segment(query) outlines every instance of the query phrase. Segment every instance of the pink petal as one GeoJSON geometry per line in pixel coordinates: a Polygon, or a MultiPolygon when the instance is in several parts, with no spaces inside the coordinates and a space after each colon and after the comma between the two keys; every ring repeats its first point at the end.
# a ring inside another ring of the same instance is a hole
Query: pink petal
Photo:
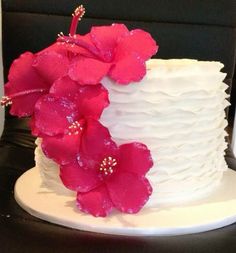
{"type": "Polygon", "coordinates": [[[74,81],[78,81],[81,85],[85,85],[87,84],[91,85],[98,84],[101,80],[107,73],[110,67],[110,63],[105,63],[101,61],[95,59],[89,58],[85,58],[81,57],[70,67],[69,74],[70,78],[74,80],[74,81]]]}
{"type": "Polygon", "coordinates": [[[108,95],[108,91],[100,84],[94,85],[93,86],[89,85],[79,85],[79,83],[72,80],[67,76],[59,79],[53,84],[50,90],[50,93],[62,97],[67,98],[72,101],[76,104],[80,113],[84,117],[91,117],[98,120],[105,107],[109,105],[108,95]]]}
{"type": "Polygon", "coordinates": [[[120,152],[119,167],[119,171],[133,172],[141,176],[144,176],[149,170],[153,165],[153,163],[150,151],[147,147],[147,146],[141,143],[134,143],[124,144],[119,147],[120,152]]]}
{"type": "Polygon", "coordinates": [[[112,156],[117,157],[118,149],[116,145],[112,140],[109,132],[107,128],[103,126],[100,122],[92,119],[88,119],[87,122],[87,126],[85,130],[84,131],[81,143],[81,151],[84,155],[88,156],[88,158],[96,160],[99,164],[104,157],[108,156],[112,156]]]}
{"type": "Polygon", "coordinates": [[[105,186],[101,186],[89,192],[85,193],[79,193],[78,191],[77,198],[77,205],[80,210],[86,213],[92,214],[93,216],[98,217],[104,217],[108,215],[112,210],[113,208],[113,204],[110,199],[110,197],[107,190],[105,186]]]}
{"type": "Polygon", "coordinates": [[[108,91],[100,84],[98,84],[93,86],[89,85],[85,86],[80,86],[80,92],[77,94],[75,103],[76,103],[79,109],[81,115],[85,117],[90,117],[95,119],[99,119],[105,107],[109,105],[108,95],[108,91]]]}
{"type": "Polygon", "coordinates": [[[23,54],[18,58],[19,59],[14,60],[10,68],[8,78],[10,85],[8,92],[11,94],[14,93],[30,89],[42,88],[43,89],[49,89],[49,85],[40,77],[32,66],[35,57],[31,52],[27,52],[23,54]]]}
{"type": "Polygon", "coordinates": [[[77,154],[79,153],[80,141],[80,136],[78,135],[65,135],[62,137],[44,137],[42,143],[42,149],[44,153],[48,158],[52,159],[57,163],[62,165],[68,163],[72,163],[70,162],[76,161],[77,154]]]}
{"type": "Polygon", "coordinates": [[[103,26],[93,27],[90,32],[91,40],[100,51],[102,56],[105,60],[110,61],[112,60],[114,56],[114,52],[118,41],[122,37],[129,35],[129,32],[127,28],[124,24],[113,24],[110,26],[103,26]]]}
{"type": "Polygon", "coordinates": [[[13,115],[20,117],[26,117],[31,116],[34,112],[34,108],[35,104],[40,97],[48,92],[48,90],[43,90],[40,92],[41,91],[31,93],[27,93],[27,91],[23,94],[19,96],[15,96],[15,94],[11,91],[13,90],[12,87],[13,87],[12,83],[7,83],[4,88],[5,88],[5,93],[6,95],[11,97],[12,101],[12,104],[10,108],[10,114],[13,115]]]}
{"type": "Polygon", "coordinates": [[[150,184],[146,178],[138,176],[132,173],[128,172],[118,172],[111,177],[107,182],[107,188],[112,201],[115,207],[119,210],[126,213],[137,213],[145,204],[148,200],[152,192],[152,188],[150,184]]]}
{"type": "Polygon", "coordinates": [[[85,44],[89,46],[87,47],[94,47],[94,46],[91,40],[90,35],[88,32],[87,34],[83,35],[77,34],[72,37],[74,38],[70,37],[64,36],[63,43],[59,37],[58,40],[58,41],[43,51],[54,51],[61,54],[68,56],[69,58],[70,59],[79,55],[80,55],[91,58],[95,56],[87,49],[81,46],[77,45],[76,42],[78,43],[79,41],[83,43],[81,44],[85,44]],[[67,42],[67,38],[70,39],[71,42],[73,41],[76,43],[69,43],[67,42]]]}
{"type": "Polygon", "coordinates": [[[32,53],[26,52],[13,62],[10,68],[8,77],[9,83],[5,87],[5,94],[12,98],[13,103],[10,112],[11,114],[16,115],[20,117],[28,116],[32,115],[34,110],[34,106],[37,100],[43,95],[48,92],[49,88],[49,84],[45,80],[40,77],[32,66],[33,61],[35,57],[32,53]]]}
{"type": "Polygon", "coordinates": [[[83,192],[87,192],[93,189],[102,183],[99,177],[98,171],[97,170],[89,169],[79,165],[77,162],[73,162],[73,163],[61,166],[60,171],[60,176],[63,183],[67,188],[72,190],[75,191],[83,192]]]}
{"type": "MultiPolygon", "coordinates": [[[[87,49],[80,46],[78,46],[75,44],[64,43],[63,46],[68,50],[74,53],[75,54],[80,55],[91,58],[95,56],[87,49]]],[[[75,37],[75,41],[81,41],[88,45],[92,47],[94,47],[93,43],[92,42],[90,37],[90,33],[86,33],[88,34],[82,35],[76,34],[75,37]]]]}
{"type": "MultiPolygon", "coordinates": [[[[49,47],[40,52],[51,51],[53,51],[57,53],[61,54],[69,58],[70,59],[79,55],[82,55],[86,57],[93,57],[93,54],[92,54],[87,50],[81,47],[74,44],[63,42],[56,42],[49,47]]],[[[88,43],[89,43],[90,39],[89,33],[88,35],[78,35],[78,34],[75,36],[88,43]]],[[[92,44],[91,41],[90,43],[92,44]]]]}
{"type": "Polygon", "coordinates": [[[128,55],[132,53],[132,52],[137,54],[138,56],[144,60],[147,60],[157,52],[158,48],[155,41],[151,36],[150,34],[144,31],[139,29],[135,29],[130,32],[130,35],[123,38],[119,41],[116,51],[116,58],[121,56],[122,55],[128,55]]]}
{"type": "Polygon", "coordinates": [[[82,86],[80,85],[76,82],[70,79],[69,76],[65,76],[55,81],[50,90],[50,93],[56,95],[56,96],[66,98],[73,102],[77,96],[81,91],[80,92],[82,86]]]}
{"type": "Polygon", "coordinates": [[[57,53],[53,51],[47,51],[42,53],[38,54],[34,62],[33,67],[35,68],[42,78],[44,78],[48,83],[53,84],[54,81],[63,76],[67,74],[69,65],[69,58],[64,55],[57,53]]]}
{"type": "Polygon", "coordinates": [[[78,113],[74,104],[70,101],[64,98],[59,98],[52,95],[46,95],[39,99],[35,106],[35,126],[41,134],[52,136],[59,134],[63,134],[68,128],[78,117],[78,113]]]}
{"type": "Polygon", "coordinates": [[[111,69],[109,72],[109,76],[117,82],[121,84],[127,84],[131,82],[137,82],[141,80],[144,76],[146,74],[146,70],[145,63],[137,54],[132,54],[128,55],[123,58],[119,59],[111,69]]]}

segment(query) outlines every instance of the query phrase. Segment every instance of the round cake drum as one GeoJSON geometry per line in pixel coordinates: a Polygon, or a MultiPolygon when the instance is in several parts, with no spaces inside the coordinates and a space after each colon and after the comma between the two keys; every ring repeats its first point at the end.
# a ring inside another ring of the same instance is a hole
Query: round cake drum
{"type": "Polygon", "coordinates": [[[19,205],[30,214],[46,221],[77,229],[102,233],[133,236],[138,235],[142,236],[153,235],[161,236],[166,235],[176,235],[194,233],[207,231],[225,226],[236,222],[236,172],[230,169],[225,172],[220,186],[214,192],[203,199],[190,203],[177,206],[162,207],[154,210],[144,210],[135,215],[123,214],[116,212],[112,213],[109,217],[103,218],[97,218],[83,213],[78,210],[75,205],[75,198],[70,196],[65,196],[50,192],[45,188],[42,187],[41,177],[37,168],[33,168],[22,175],[17,181],[15,187],[15,198],[19,205]]]}

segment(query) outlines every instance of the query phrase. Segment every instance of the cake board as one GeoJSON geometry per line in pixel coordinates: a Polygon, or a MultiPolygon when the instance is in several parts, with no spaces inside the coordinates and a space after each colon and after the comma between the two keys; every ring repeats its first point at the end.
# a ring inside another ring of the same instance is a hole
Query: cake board
{"type": "Polygon", "coordinates": [[[230,169],[224,172],[223,178],[220,184],[211,194],[204,198],[181,205],[175,206],[167,206],[149,210],[144,208],[137,214],[126,214],[114,212],[109,216],[105,218],[96,218],[90,215],[81,212],[76,208],[75,201],[75,196],[67,196],[58,194],[42,187],[42,183],[39,170],[38,168],[34,167],[23,174],[17,181],[15,185],[15,198],[18,204],[26,211],[32,215],[46,221],[68,227],[81,230],[107,234],[134,236],[167,236],[189,234],[207,231],[226,226],[236,222],[236,172],[230,169]]]}

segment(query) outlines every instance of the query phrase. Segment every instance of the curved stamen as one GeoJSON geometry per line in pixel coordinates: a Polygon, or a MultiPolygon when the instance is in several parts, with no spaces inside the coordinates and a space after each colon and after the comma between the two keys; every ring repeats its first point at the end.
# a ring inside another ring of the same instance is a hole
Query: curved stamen
{"type": "Polygon", "coordinates": [[[22,96],[27,95],[34,93],[43,93],[47,91],[47,89],[33,89],[31,90],[27,90],[20,92],[15,93],[8,96],[3,96],[1,100],[1,106],[6,106],[12,104],[12,99],[14,99],[14,98],[22,96]]]}
{"type": "Polygon", "coordinates": [[[72,17],[72,20],[70,28],[70,33],[68,33],[72,36],[74,36],[75,35],[78,23],[81,19],[85,13],[85,7],[84,9],[83,5],[81,5],[77,7],[72,15],[73,19],[72,17]]]}
{"type": "Polygon", "coordinates": [[[101,57],[101,56],[97,48],[94,46],[78,38],[79,37],[63,36],[62,35],[56,40],[59,42],[66,43],[74,45],[76,45],[83,48],[87,50],[95,56],[99,58],[101,57]]]}

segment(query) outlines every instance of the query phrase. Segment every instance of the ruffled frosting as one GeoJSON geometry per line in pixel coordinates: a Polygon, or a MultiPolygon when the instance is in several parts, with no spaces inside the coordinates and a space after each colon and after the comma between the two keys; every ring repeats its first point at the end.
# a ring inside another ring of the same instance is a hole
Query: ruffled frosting
{"type": "Polygon", "coordinates": [[[110,106],[104,112],[101,118],[101,122],[108,127],[115,141],[120,144],[133,141],[139,141],[144,143],[150,148],[154,162],[154,166],[147,175],[153,187],[153,193],[146,207],[158,207],[160,204],[192,199],[210,191],[219,183],[223,172],[227,167],[224,158],[224,151],[226,147],[225,139],[226,133],[224,129],[227,125],[224,109],[229,105],[225,91],[227,87],[223,82],[226,74],[219,72],[223,65],[218,62],[204,62],[186,59],[178,60],[150,60],[147,64],[147,74],[141,82],[131,84],[127,87],[119,86],[106,77],[102,82],[109,92],[110,106]]]}
{"type": "MultiPolygon", "coordinates": [[[[216,187],[219,183],[223,173],[227,168],[224,158],[224,151],[227,146],[225,140],[226,133],[224,129],[227,125],[224,109],[229,105],[225,91],[227,87],[223,82],[226,74],[219,72],[223,65],[218,62],[206,62],[186,59],[174,60],[148,60],[147,65],[147,74],[141,82],[124,86],[116,84],[108,78],[104,78],[102,82],[109,92],[110,105],[103,113],[101,121],[109,130],[114,140],[119,144],[137,141],[146,144],[151,151],[154,162],[154,166],[147,175],[153,187],[153,194],[145,207],[150,208],[156,208],[163,204],[174,203],[195,199],[205,195],[216,187]]],[[[45,157],[41,150],[39,145],[36,150],[36,164],[41,170],[44,186],[62,194],[74,194],[63,186],[60,180],[58,166],[53,162],[45,157]]]]}
{"type": "Polygon", "coordinates": [[[39,168],[40,173],[42,181],[42,186],[43,188],[47,188],[47,190],[54,192],[58,194],[75,196],[75,192],[68,189],[64,186],[60,178],[59,172],[60,174],[60,172],[58,164],[53,161],[45,156],[41,148],[41,140],[42,139],[38,138],[36,140],[36,144],[37,146],[35,150],[35,159],[36,167],[39,168]]]}

